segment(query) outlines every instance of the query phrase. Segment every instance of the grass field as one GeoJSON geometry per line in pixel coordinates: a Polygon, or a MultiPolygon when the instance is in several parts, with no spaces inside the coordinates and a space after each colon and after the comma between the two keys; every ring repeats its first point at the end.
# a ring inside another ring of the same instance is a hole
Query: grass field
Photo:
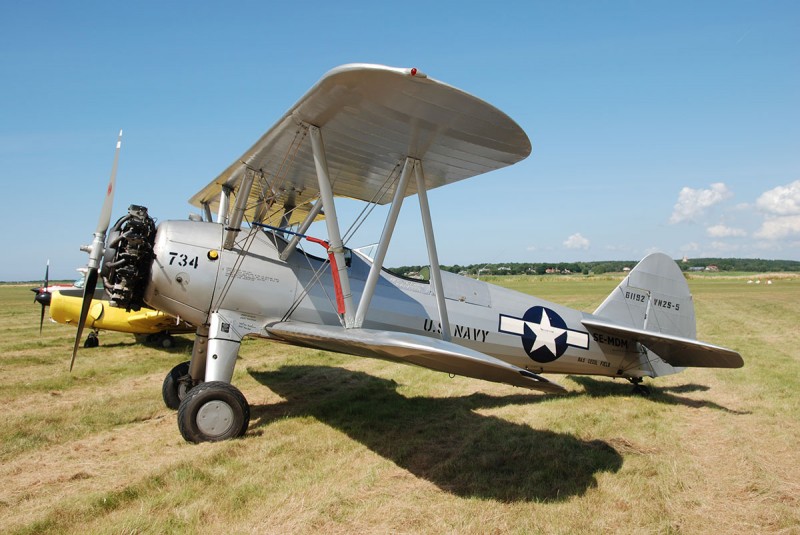
{"type": "MultiPolygon", "coordinates": [[[[0,423],[0,532],[15,533],[539,533],[800,533],[800,278],[779,279],[773,284],[748,285],[743,278],[698,278],[690,281],[697,309],[699,338],[739,350],[747,363],[742,370],[693,370],[647,383],[653,391],[650,399],[631,396],[629,383],[602,378],[550,376],[570,391],[557,397],[390,363],[246,340],[233,381],[252,404],[251,428],[243,439],[216,444],[187,445],[178,434],[175,413],[162,406],[160,388],[165,372],[191,354],[190,337],[168,351],[133,344],[132,336],[102,332],[100,348],[80,351],[74,373],[67,373],[74,329],[48,322],[38,335],[39,309],[27,287],[0,286],[0,315],[3,325],[0,396],[7,415],[0,423]]],[[[592,311],[618,282],[612,278],[509,278],[502,284],[584,310],[592,311]]]]}

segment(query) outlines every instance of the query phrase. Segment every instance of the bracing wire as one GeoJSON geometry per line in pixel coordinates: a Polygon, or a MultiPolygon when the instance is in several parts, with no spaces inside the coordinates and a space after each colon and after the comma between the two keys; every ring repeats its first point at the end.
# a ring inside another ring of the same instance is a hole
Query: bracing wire
{"type": "Polygon", "coordinates": [[[347,243],[360,228],[375,208],[396,183],[399,180],[401,165],[399,161],[388,175],[378,190],[368,202],[345,233],[343,239],[343,243],[347,243]]]}

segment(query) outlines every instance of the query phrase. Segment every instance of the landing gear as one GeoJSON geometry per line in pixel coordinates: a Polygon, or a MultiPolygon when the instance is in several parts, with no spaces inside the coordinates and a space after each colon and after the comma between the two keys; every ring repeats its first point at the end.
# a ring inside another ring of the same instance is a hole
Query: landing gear
{"type": "Polygon", "coordinates": [[[650,389],[646,386],[642,384],[643,379],[640,377],[633,377],[628,379],[633,385],[632,394],[644,397],[649,397],[650,393],[650,389]]]}
{"type": "Polygon", "coordinates": [[[163,331],[158,333],[147,335],[146,342],[150,343],[163,348],[168,349],[175,346],[174,339],[167,331],[163,331]]]}
{"type": "MultiPolygon", "coordinates": [[[[180,368],[179,374],[185,373],[190,376],[190,387],[179,404],[177,418],[179,431],[185,440],[193,443],[222,441],[243,436],[249,426],[250,410],[249,405],[242,393],[230,384],[241,344],[242,336],[232,325],[240,325],[243,321],[235,312],[222,311],[211,313],[209,324],[198,327],[190,361],[187,368],[180,368]]],[[[165,381],[165,404],[174,401],[173,394],[178,395],[171,384],[166,384],[174,379],[168,377],[165,381]]]]}
{"type": "Polygon", "coordinates": [[[99,346],[99,340],[97,332],[91,332],[87,337],[84,343],[84,348],[94,348],[99,346]]]}
{"type": "Polygon", "coordinates": [[[158,343],[162,348],[167,349],[174,347],[174,340],[172,336],[168,333],[163,333],[158,342],[158,343]]]}
{"type": "Polygon", "coordinates": [[[184,439],[193,443],[221,441],[242,436],[248,428],[250,411],[249,405],[241,392],[235,387],[228,383],[220,381],[209,381],[201,384],[191,389],[181,402],[178,411],[178,427],[184,439]]]}
{"type": "Polygon", "coordinates": [[[162,385],[162,397],[166,406],[171,409],[176,410],[179,408],[181,402],[186,396],[188,392],[192,387],[192,379],[189,373],[189,360],[175,366],[166,376],[162,385]]]}

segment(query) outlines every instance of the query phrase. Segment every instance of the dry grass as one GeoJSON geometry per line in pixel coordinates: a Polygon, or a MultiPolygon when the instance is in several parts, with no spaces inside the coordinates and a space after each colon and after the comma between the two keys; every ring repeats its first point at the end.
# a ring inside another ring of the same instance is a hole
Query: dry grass
{"type": "MultiPolygon", "coordinates": [[[[554,377],[571,391],[564,396],[549,396],[389,363],[246,341],[234,380],[252,404],[251,428],[243,439],[220,444],[188,445],[178,435],[174,413],[162,406],[160,384],[167,369],[189,357],[190,339],[168,352],[133,344],[131,336],[103,333],[100,348],[81,352],[73,375],[66,373],[74,330],[49,323],[38,337],[38,311],[26,288],[0,287],[0,314],[4,327],[0,397],[6,409],[0,453],[0,530],[11,533],[151,533],[176,532],[283,533],[327,532],[546,533],[800,533],[800,395],[800,279],[784,279],[757,287],[740,280],[690,280],[697,305],[701,338],[741,350],[747,363],[743,370],[694,370],[654,381],[650,400],[631,396],[627,383],[592,377],[554,377]]],[[[592,310],[615,284],[610,278],[572,283],[518,279],[510,284],[554,301],[592,310]]]]}

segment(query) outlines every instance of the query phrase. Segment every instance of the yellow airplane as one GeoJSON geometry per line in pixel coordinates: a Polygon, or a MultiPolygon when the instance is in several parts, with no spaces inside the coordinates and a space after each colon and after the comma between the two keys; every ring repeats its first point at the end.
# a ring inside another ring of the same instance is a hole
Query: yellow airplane
{"type": "MultiPolygon", "coordinates": [[[[82,326],[92,329],[83,346],[90,349],[99,345],[98,330],[105,330],[134,334],[139,342],[153,343],[168,348],[175,345],[171,333],[184,333],[195,332],[195,328],[175,317],[150,308],[144,307],[137,311],[127,311],[122,308],[111,307],[103,288],[95,288],[93,303],[82,326]]],[[[34,300],[42,306],[40,325],[41,334],[46,308],[50,307],[50,317],[55,322],[70,325],[77,325],[80,320],[82,302],[84,295],[84,277],[79,278],[72,284],[59,284],[51,285],[49,279],[49,261],[48,259],[43,286],[31,290],[36,294],[34,300]]]]}
{"type": "MultiPolygon", "coordinates": [[[[137,339],[156,344],[167,349],[175,344],[171,334],[194,332],[195,328],[175,317],[150,308],[144,307],[137,311],[128,312],[123,309],[110,306],[109,301],[102,299],[102,294],[98,300],[94,300],[83,326],[92,330],[84,343],[84,347],[95,347],[99,346],[98,331],[104,330],[136,334],[137,339]]],[[[53,321],[69,325],[77,325],[80,317],[83,294],[83,289],[76,289],[53,290],[50,299],[50,316],[53,321]]],[[[101,294],[103,290],[98,290],[96,294],[101,294]]]]}

